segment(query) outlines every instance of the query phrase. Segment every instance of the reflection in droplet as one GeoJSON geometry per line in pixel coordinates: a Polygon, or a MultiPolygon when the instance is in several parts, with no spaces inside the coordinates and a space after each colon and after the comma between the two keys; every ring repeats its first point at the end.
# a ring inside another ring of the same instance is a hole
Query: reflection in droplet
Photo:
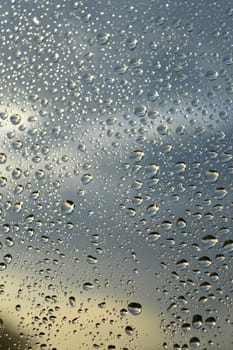
{"type": "Polygon", "coordinates": [[[211,235],[207,235],[203,237],[202,237],[201,241],[205,249],[206,248],[208,249],[214,247],[217,243],[218,242],[218,238],[215,236],[211,235]]]}
{"type": "Polygon", "coordinates": [[[192,325],[195,329],[198,329],[202,327],[203,323],[203,321],[202,316],[197,314],[198,315],[195,315],[193,316],[192,325]]]}
{"type": "Polygon", "coordinates": [[[125,331],[128,336],[133,336],[134,332],[132,327],[130,326],[126,326],[125,331]]]}
{"type": "Polygon", "coordinates": [[[67,215],[71,214],[74,211],[75,205],[76,204],[72,201],[70,200],[66,200],[62,203],[62,207],[61,208],[63,213],[67,215]]]}
{"type": "Polygon", "coordinates": [[[7,157],[5,153],[0,153],[0,164],[2,164],[6,163],[7,157]]]}
{"type": "Polygon", "coordinates": [[[87,282],[83,284],[83,289],[86,291],[93,289],[94,287],[92,283],[87,282]]]}
{"type": "Polygon", "coordinates": [[[213,317],[208,317],[205,321],[206,326],[210,329],[213,329],[216,325],[216,319],[213,317]]]}
{"type": "Polygon", "coordinates": [[[93,176],[91,174],[87,173],[88,174],[84,174],[81,178],[82,183],[85,185],[89,184],[93,179],[93,176]]]}
{"type": "Polygon", "coordinates": [[[190,339],[190,347],[193,348],[198,348],[200,346],[200,342],[199,338],[195,337],[194,337],[190,339]]]}
{"type": "Polygon", "coordinates": [[[128,304],[128,310],[131,314],[137,316],[135,315],[139,315],[142,311],[142,307],[140,303],[134,302],[132,302],[128,304]]]}
{"type": "Polygon", "coordinates": [[[155,216],[158,212],[159,210],[159,206],[156,204],[153,204],[149,205],[146,209],[146,214],[151,217],[155,216]]]}
{"type": "Polygon", "coordinates": [[[219,177],[219,173],[215,170],[207,170],[206,173],[206,178],[207,182],[213,183],[217,181],[219,177]]]}
{"type": "Polygon", "coordinates": [[[76,302],[75,297],[71,296],[70,298],[69,296],[69,302],[70,306],[74,308],[75,306],[76,308],[76,302]]]}

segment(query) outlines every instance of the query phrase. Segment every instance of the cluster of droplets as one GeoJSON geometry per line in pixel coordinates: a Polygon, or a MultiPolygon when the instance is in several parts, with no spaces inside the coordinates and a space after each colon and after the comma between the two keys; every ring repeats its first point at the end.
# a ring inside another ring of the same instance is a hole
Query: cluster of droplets
{"type": "MultiPolygon", "coordinates": [[[[146,349],[162,345],[163,349],[221,348],[221,341],[229,348],[233,345],[224,337],[232,323],[231,308],[232,280],[228,277],[232,267],[233,242],[231,237],[232,185],[233,163],[231,125],[233,84],[232,79],[233,56],[231,51],[233,11],[226,2],[149,1],[145,8],[145,1],[60,1],[54,4],[45,0],[24,2],[3,0],[0,5],[1,42],[0,65],[1,80],[0,87],[0,272],[4,281],[0,286],[5,314],[15,311],[18,318],[18,330],[33,333],[30,338],[21,333],[22,342],[18,342],[18,349],[37,347],[41,350],[75,346],[68,344],[72,337],[81,349],[99,348],[146,349]],[[16,301],[12,293],[11,276],[21,279],[16,301]],[[143,324],[154,324],[160,311],[160,330],[143,330],[143,324]],[[110,295],[116,295],[114,302],[110,295]]],[[[0,338],[10,342],[11,334],[4,330],[0,338]]],[[[0,328],[4,328],[5,322],[0,320],[0,328]]]]}

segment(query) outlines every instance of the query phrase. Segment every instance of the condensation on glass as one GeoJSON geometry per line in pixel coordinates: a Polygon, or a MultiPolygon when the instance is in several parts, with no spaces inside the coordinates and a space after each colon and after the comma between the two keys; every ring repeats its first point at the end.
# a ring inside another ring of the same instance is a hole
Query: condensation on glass
{"type": "Polygon", "coordinates": [[[232,106],[233,86],[233,8],[228,0],[173,1],[153,0],[56,0],[1,0],[0,5],[0,223],[0,349],[37,350],[117,349],[122,350],[212,350],[230,350],[232,346],[232,268],[233,246],[232,234],[233,180],[232,138],[233,124],[232,106]]]}

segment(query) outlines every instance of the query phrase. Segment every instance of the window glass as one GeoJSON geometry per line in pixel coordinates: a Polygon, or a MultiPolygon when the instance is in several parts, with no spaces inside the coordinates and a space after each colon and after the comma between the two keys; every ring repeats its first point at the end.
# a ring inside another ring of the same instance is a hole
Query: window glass
{"type": "Polygon", "coordinates": [[[232,268],[233,246],[232,234],[233,172],[232,145],[233,43],[232,32],[233,8],[228,0],[173,1],[153,0],[29,0],[0,0],[0,217],[0,349],[37,350],[115,349],[126,350],[176,350],[199,349],[228,350],[232,348],[232,268]]]}

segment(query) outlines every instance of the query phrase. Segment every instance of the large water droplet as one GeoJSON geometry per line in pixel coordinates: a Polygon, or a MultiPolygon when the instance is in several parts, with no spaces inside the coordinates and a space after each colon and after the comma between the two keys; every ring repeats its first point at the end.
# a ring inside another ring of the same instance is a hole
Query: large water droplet
{"type": "Polygon", "coordinates": [[[67,215],[71,214],[74,211],[75,207],[75,203],[73,201],[69,200],[64,200],[61,207],[63,213],[67,215]]]}
{"type": "Polygon", "coordinates": [[[190,339],[190,347],[193,348],[198,348],[200,346],[200,342],[199,338],[195,337],[194,337],[190,339]]]}
{"type": "Polygon", "coordinates": [[[6,163],[7,159],[7,157],[5,153],[0,153],[0,164],[2,164],[6,163]]]}
{"type": "Polygon", "coordinates": [[[134,332],[132,327],[130,326],[126,326],[125,331],[128,336],[133,336],[134,332]]]}
{"type": "Polygon", "coordinates": [[[159,206],[156,204],[153,204],[149,205],[146,209],[146,214],[151,217],[155,216],[158,212],[159,210],[159,206]]]}
{"type": "Polygon", "coordinates": [[[207,170],[206,173],[206,178],[207,182],[213,183],[217,181],[219,177],[219,173],[215,170],[207,170]]]}
{"type": "Polygon", "coordinates": [[[192,326],[196,329],[198,329],[202,327],[203,323],[203,321],[202,316],[197,314],[198,315],[194,315],[192,321],[192,326]]]}
{"type": "Polygon", "coordinates": [[[87,173],[88,174],[84,174],[81,178],[82,183],[85,185],[89,184],[91,181],[92,183],[93,177],[91,174],[87,173]]]}
{"type": "Polygon", "coordinates": [[[142,311],[142,305],[140,303],[134,302],[132,302],[128,304],[128,310],[131,314],[135,316],[140,314],[142,311]]]}

